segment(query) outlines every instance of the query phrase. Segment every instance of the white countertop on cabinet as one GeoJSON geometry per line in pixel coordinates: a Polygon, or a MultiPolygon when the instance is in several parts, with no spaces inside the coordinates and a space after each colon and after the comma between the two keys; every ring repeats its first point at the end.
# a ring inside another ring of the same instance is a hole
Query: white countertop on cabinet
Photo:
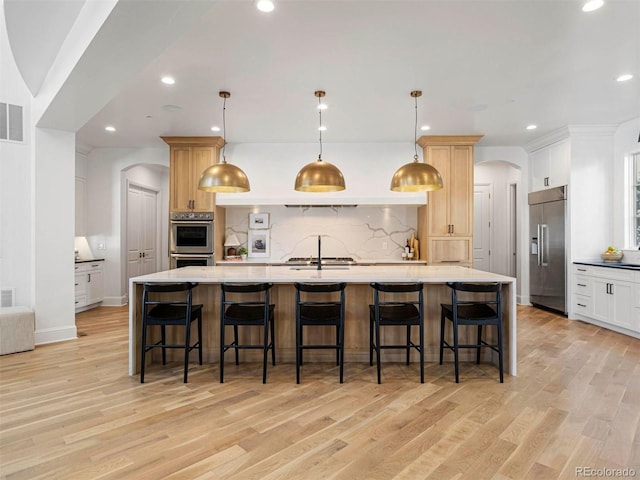
{"type": "Polygon", "coordinates": [[[364,266],[324,266],[320,271],[314,266],[277,266],[263,265],[229,266],[222,265],[214,266],[190,266],[132,278],[131,283],[184,281],[206,283],[239,282],[264,282],[283,283],[306,282],[331,282],[344,281],[352,283],[387,282],[409,282],[442,283],[453,281],[476,282],[501,282],[515,285],[515,278],[458,266],[430,266],[413,263],[409,265],[404,264],[381,266],[372,265],[364,266]]]}

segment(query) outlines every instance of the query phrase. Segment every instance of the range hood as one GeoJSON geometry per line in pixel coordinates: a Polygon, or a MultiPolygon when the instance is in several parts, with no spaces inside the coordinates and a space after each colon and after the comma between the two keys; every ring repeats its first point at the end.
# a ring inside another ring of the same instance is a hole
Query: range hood
{"type": "Polygon", "coordinates": [[[316,208],[330,208],[334,209],[345,208],[354,208],[358,206],[357,204],[325,204],[327,205],[321,204],[317,205],[311,204],[285,204],[285,208],[297,208],[301,209],[316,208]]]}

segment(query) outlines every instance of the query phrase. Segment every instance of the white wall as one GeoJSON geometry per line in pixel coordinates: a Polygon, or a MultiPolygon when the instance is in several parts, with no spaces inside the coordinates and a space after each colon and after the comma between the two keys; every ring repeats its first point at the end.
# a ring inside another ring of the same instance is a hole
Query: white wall
{"type": "Polygon", "coordinates": [[[76,338],[74,299],[74,252],[75,214],[75,134],[56,130],[36,128],[32,160],[34,176],[33,192],[32,230],[33,258],[31,274],[32,296],[31,304],[35,311],[36,326],[35,337],[36,344],[47,343],[76,338]]]}
{"type": "Polygon", "coordinates": [[[23,106],[25,131],[23,143],[0,141],[0,289],[15,288],[17,306],[31,306],[31,215],[32,173],[31,157],[32,153],[30,124],[32,98],[18,71],[12,56],[4,26],[4,11],[0,7],[0,56],[3,60],[0,70],[0,101],[23,106]]]}
{"type": "MultiPolygon", "coordinates": [[[[126,235],[125,228],[126,221],[125,210],[127,180],[160,192],[159,203],[163,211],[160,218],[168,219],[168,182],[169,148],[168,147],[135,149],[123,148],[102,148],[94,149],[88,154],[87,169],[87,189],[89,193],[87,209],[88,223],[87,227],[89,243],[94,254],[105,259],[105,305],[120,305],[126,302],[128,292],[126,278],[124,255],[126,235]],[[104,242],[106,249],[98,251],[97,244],[104,242]]],[[[158,253],[162,256],[162,269],[168,268],[166,235],[158,253]]],[[[165,224],[159,226],[164,232],[168,231],[165,224]]]]}
{"type": "Polygon", "coordinates": [[[613,165],[613,129],[609,127],[600,128],[586,127],[570,127],[571,163],[568,206],[570,226],[568,234],[570,238],[570,257],[568,261],[591,259],[600,260],[599,254],[610,244],[614,243],[613,213],[612,209],[614,192],[613,185],[614,170],[613,165]]]}

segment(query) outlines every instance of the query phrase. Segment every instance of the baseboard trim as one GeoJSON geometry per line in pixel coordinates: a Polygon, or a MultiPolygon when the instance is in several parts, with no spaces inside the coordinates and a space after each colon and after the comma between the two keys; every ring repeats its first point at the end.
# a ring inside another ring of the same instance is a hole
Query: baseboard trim
{"type": "Polygon", "coordinates": [[[41,345],[51,343],[55,343],[69,340],[73,340],[77,338],[77,331],[75,325],[74,326],[70,326],[58,328],[53,328],[40,330],[36,330],[34,340],[35,345],[41,345]]]}
{"type": "Polygon", "coordinates": [[[101,305],[104,306],[117,307],[126,305],[128,302],[128,297],[126,296],[120,296],[118,297],[104,297],[101,305]]]}

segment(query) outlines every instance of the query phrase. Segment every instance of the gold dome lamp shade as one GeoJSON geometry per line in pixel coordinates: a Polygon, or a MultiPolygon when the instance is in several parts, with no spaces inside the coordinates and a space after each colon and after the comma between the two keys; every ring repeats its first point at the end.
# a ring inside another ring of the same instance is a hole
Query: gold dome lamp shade
{"type": "Polygon", "coordinates": [[[315,91],[314,94],[318,99],[318,105],[320,126],[319,127],[320,134],[319,138],[320,150],[317,160],[306,165],[299,171],[296,177],[294,190],[304,192],[332,192],[345,190],[346,187],[344,177],[339,168],[332,164],[322,160],[322,132],[324,128],[322,124],[322,112],[323,106],[320,99],[325,96],[325,91],[315,91]]]}
{"type": "Polygon", "coordinates": [[[418,160],[417,147],[417,98],[423,94],[419,89],[411,92],[411,96],[415,101],[414,147],[414,157],[413,161],[404,165],[397,169],[392,178],[390,190],[398,192],[407,192],[432,191],[442,189],[443,185],[442,177],[435,167],[431,165],[418,160]]]}
{"type": "Polygon", "coordinates": [[[219,95],[223,100],[223,138],[224,142],[221,154],[223,162],[212,165],[204,170],[198,184],[198,190],[221,193],[238,193],[250,191],[250,184],[247,176],[242,169],[232,164],[227,163],[225,155],[226,137],[226,99],[230,97],[230,93],[226,91],[220,91],[219,95]]]}
{"type": "Polygon", "coordinates": [[[296,176],[295,185],[295,190],[305,192],[323,192],[340,191],[345,189],[345,183],[343,175],[339,169],[334,165],[328,162],[322,160],[320,154],[317,160],[308,164],[302,168],[296,176]]]}

